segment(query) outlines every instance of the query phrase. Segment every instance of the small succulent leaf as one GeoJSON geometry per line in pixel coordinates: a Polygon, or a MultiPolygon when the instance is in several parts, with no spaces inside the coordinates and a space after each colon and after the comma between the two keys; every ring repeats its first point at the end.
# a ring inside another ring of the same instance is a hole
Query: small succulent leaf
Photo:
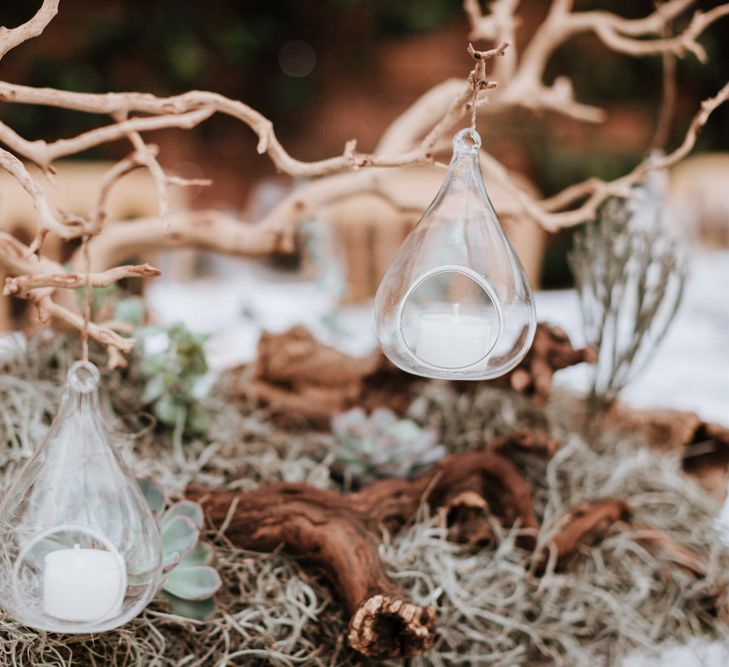
{"type": "Polygon", "coordinates": [[[438,461],[446,455],[446,450],[444,446],[439,445],[427,450],[423,451],[422,455],[418,463],[420,467],[429,465],[438,461]]]}
{"type": "Polygon", "coordinates": [[[411,420],[400,420],[389,425],[386,431],[387,435],[403,443],[410,440],[417,440],[421,432],[420,428],[416,423],[411,420]]]}
{"type": "Polygon", "coordinates": [[[366,427],[367,419],[365,411],[360,407],[356,407],[346,412],[335,415],[332,421],[333,430],[338,434],[344,434],[352,430],[356,430],[366,427]]]}
{"type": "Polygon", "coordinates": [[[181,406],[175,399],[166,395],[160,398],[154,405],[154,413],[160,421],[169,426],[176,426],[178,417],[181,406]]]}
{"type": "Polygon", "coordinates": [[[136,480],[148,505],[155,515],[160,516],[163,510],[167,500],[165,489],[160,483],[155,480],[148,478],[142,478],[136,480]]]}
{"type": "Polygon", "coordinates": [[[175,551],[176,552],[164,553],[163,557],[163,561],[162,568],[163,573],[167,573],[176,567],[182,562],[180,553],[175,551]]]}
{"type": "Polygon", "coordinates": [[[210,426],[211,422],[211,416],[197,406],[193,405],[189,411],[187,423],[189,428],[192,432],[202,434],[206,433],[210,426]]]}
{"type": "MultiPolygon", "coordinates": [[[[143,376],[149,378],[164,371],[167,363],[164,353],[158,353],[150,354],[143,351],[146,356],[142,357],[138,365],[138,369],[143,376]]],[[[158,339],[150,337],[148,338],[142,339],[144,346],[148,345],[151,339],[154,344],[158,339]]]]}
{"type": "Polygon", "coordinates": [[[115,304],[113,318],[114,320],[128,323],[137,326],[141,324],[144,318],[145,311],[143,298],[132,296],[120,300],[115,304]]]}
{"type": "Polygon", "coordinates": [[[209,620],[213,615],[215,611],[215,602],[212,597],[200,600],[187,600],[176,596],[166,591],[162,591],[162,597],[168,601],[170,613],[185,618],[201,621],[209,620]]]}
{"type": "Polygon", "coordinates": [[[148,405],[159,399],[165,393],[165,388],[164,377],[161,375],[155,375],[146,382],[140,400],[143,405],[148,405]]]}
{"type": "Polygon", "coordinates": [[[164,586],[164,590],[186,600],[203,600],[211,597],[222,587],[222,581],[217,571],[211,566],[202,565],[193,567],[177,568],[171,571],[164,586]]]}
{"type": "Polygon", "coordinates": [[[163,518],[163,527],[176,516],[185,516],[189,518],[198,529],[202,529],[204,522],[204,516],[202,508],[200,504],[190,500],[183,500],[175,503],[168,509],[163,518]]]}
{"type": "Polygon", "coordinates": [[[180,567],[184,568],[199,565],[209,565],[213,562],[215,553],[214,548],[209,544],[202,542],[198,542],[198,544],[184,557],[180,563],[180,567]]]}
{"type": "Polygon", "coordinates": [[[182,558],[194,547],[199,538],[199,530],[192,520],[186,516],[179,515],[173,517],[168,521],[163,521],[162,534],[162,539],[163,553],[168,554],[176,551],[182,558]]]}
{"type": "Polygon", "coordinates": [[[372,413],[370,417],[370,422],[374,427],[383,429],[389,427],[398,423],[396,415],[390,410],[386,408],[377,408],[372,413]]]}

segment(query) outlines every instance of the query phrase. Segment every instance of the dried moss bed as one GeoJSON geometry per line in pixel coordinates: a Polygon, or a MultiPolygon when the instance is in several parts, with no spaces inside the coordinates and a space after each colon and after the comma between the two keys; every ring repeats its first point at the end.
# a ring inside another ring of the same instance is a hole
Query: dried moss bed
{"type": "MultiPolygon", "coordinates": [[[[500,531],[497,543],[476,553],[447,542],[434,519],[425,514],[397,536],[384,536],[381,553],[390,573],[420,603],[433,604],[438,612],[439,636],[433,652],[412,664],[575,665],[611,665],[637,646],[651,651],[661,642],[726,636],[727,629],[712,615],[713,591],[729,583],[729,558],[712,527],[716,504],[666,456],[658,457],[636,443],[604,434],[600,442],[587,443],[567,428],[569,410],[559,401],[540,411],[521,398],[492,388],[461,398],[431,384],[413,408],[419,419],[437,424],[449,449],[479,444],[481,432],[502,432],[529,424],[547,425],[565,444],[550,463],[525,457],[519,463],[537,489],[537,508],[544,525],[539,539],[546,544],[557,516],[570,505],[607,496],[629,497],[638,523],[650,522],[707,557],[710,574],[700,582],[638,544],[629,533],[617,533],[584,553],[571,573],[534,576],[532,555],[515,546],[513,533],[500,531]]],[[[34,665],[353,665],[363,661],[344,644],[345,621],[335,598],[320,577],[284,555],[257,554],[236,549],[217,534],[218,565],[225,582],[217,616],[209,623],[194,623],[168,615],[162,606],[154,606],[124,628],[95,637],[47,635],[29,630],[0,615],[0,665],[34,665]]],[[[140,391],[133,381],[116,373],[105,377],[107,407],[113,397],[118,416],[111,424],[121,433],[118,439],[138,475],[155,475],[176,493],[190,482],[246,489],[282,479],[335,487],[328,470],[327,440],[317,433],[281,431],[259,410],[239,411],[218,397],[208,401],[216,414],[209,441],[176,442],[156,434],[134,403],[140,391]]],[[[0,378],[0,483],[4,486],[40,439],[56,407],[64,373],[73,353],[61,338],[32,343],[27,356],[5,367],[0,378]]]]}

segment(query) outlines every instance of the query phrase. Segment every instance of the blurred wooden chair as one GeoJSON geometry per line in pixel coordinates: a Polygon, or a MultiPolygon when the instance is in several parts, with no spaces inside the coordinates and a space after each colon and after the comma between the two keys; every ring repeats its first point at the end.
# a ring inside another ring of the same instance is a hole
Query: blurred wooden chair
{"type": "Polygon", "coordinates": [[[729,191],[726,186],[729,181],[729,153],[707,153],[686,159],[673,168],[670,175],[669,198],[670,202],[668,209],[674,224],[679,232],[686,233],[696,241],[714,247],[729,248],[729,191]]]}
{"type": "MultiPolygon", "coordinates": [[[[418,213],[404,219],[401,213],[385,200],[370,194],[361,194],[327,207],[319,213],[318,218],[332,227],[343,248],[347,271],[347,288],[345,300],[349,302],[359,302],[373,297],[381,279],[400,245],[434,197],[442,182],[444,172],[426,167],[414,167],[395,171],[388,175],[388,187],[402,194],[405,201],[418,213]]],[[[542,261],[547,235],[539,226],[523,215],[513,197],[490,181],[488,187],[492,203],[535,289],[539,286],[542,261]]],[[[528,192],[537,195],[535,187],[523,177],[513,176],[519,185],[528,192]]]]}
{"type": "MultiPolygon", "coordinates": [[[[101,180],[113,163],[100,161],[88,162],[62,161],[55,164],[58,171],[52,183],[38,170],[31,167],[31,173],[41,185],[55,206],[77,215],[87,215],[95,207],[101,180]]],[[[109,220],[113,221],[158,215],[158,202],[154,184],[147,170],[139,169],[127,175],[116,183],[109,198],[109,220]]],[[[13,177],[2,170],[0,174],[0,229],[12,234],[24,242],[30,242],[35,235],[37,215],[30,198],[13,177]]],[[[65,242],[52,235],[44,243],[43,253],[62,263],[68,261],[78,245],[79,241],[65,242]]],[[[13,302],[8,297],[0,296],[0,332],[14,329],[13,302]]],[[[185,209],[187,202],[184,188],[169,188],[170,210],[177,211],[185,209]]],[[[27,302],[16,300],[19,308],[25,308],[27,302]]],[[[5,276],[0,275],[3,285],[5,276]]]]}

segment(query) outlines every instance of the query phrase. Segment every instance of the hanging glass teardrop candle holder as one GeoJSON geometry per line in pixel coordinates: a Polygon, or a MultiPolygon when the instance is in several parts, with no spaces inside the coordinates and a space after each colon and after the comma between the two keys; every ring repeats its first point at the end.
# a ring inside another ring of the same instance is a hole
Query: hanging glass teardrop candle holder
{"type": "Polygon", "coordinates": [[[134,478],[110,446],[100,411],[97,387],[100,372],[89,362],[76,362],[69,371],[66,389],[59,412],[43,442],[18,475],[0,503],[0,605],[23,624],[41,630],[69,633],[99,632],[120,626],[139,614],[150,601],[161,581],[162,551],[159,528],[134,478]]]}
{"type": "Polygon", "coordinates": [[[502,228],[486,192],[479,165],[480,137],[474,129],[463,129],[455,136],[453,157],[440,190],[418,223],[402,244],[382,280],[375,298],[376,335],[386,356],[402,370],[430,378],[482,380],[498,377],[516,366],[531,346],[536,326],[533,294],[523,267],[502,228]]]}

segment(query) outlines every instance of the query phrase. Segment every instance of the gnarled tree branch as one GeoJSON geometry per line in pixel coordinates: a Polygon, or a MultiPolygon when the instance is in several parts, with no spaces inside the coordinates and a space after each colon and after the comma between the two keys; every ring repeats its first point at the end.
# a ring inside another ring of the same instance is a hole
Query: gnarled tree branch
{"type": "Polygon", "coordinates": [[[149,264],[129,265],[115,267],[104,272],[87,274],[73,273],[49,274],[33,274],[7,278],[3,294],[23,297],[27,296],[28,292],[34,289],[45,287],[72,289],[88,285],[97,288],[107,287],[114,283],[126,278],[139,277],[156,277],[160,275],[160,271],[149,264]]]}
{"type": "Polygon", "coordinates": [[[0,27],[0,59],[11,50],[26,41],[40,35],[55,16],[58,10],[59,0],[44,0],[42,5],[33,17],[23,24],[14,28],[0,27]]]}
{"type": "MultiPolygon", "coordinates": [[[[578,33],[592,32],[613,50],[637,56],[663,53],[704,55],[697,38],[713,23],[729,13],[729,4],[694,14],[686,28],[675,36],[664,36],[672,21],[691,6],[691,0],[668,0],[646,17],[631,20],[605,11],[572,11],[572,0],[553,0],[547,16],[520,54],[513,45],[517,25],[517,0],[495,0],[485,15],[476,0],[466,0],[465,8],[472,26],[472,37],[489,39],[499,46],[488,51],[471,51],[477,63],[467,82],[447,81],[426,94],[389,127],[374,154],[358,152],[354,141],[349,141],[340,155],[311,162],[300,161],[289,154],[280,143],[269,120],[246,104],[206,90],[165,97],[135,92],[95,94],[30,87],[0,81],[0,100],[10,103],[43,105],[109,116],[114,122],[75,136],[51,142],[27,140],[0,122],[0,140],[10,151],[0,149],[0,166],[10,172],[30,195],[38,211],[38,236],[26,253],[38,253],[48,232],[65,239],[91,236],[93,271],[100,273],[139,250],[190,245],[239,254],[259,254],[293,250],[295,229],[303,217],[330,203],[364,191],[376,194],[405,211],[408,205],[381,175],[381,168],[436,163],[436,153],[445,146],[444,139],[472,104],[474,88],[490,87],[483,62],[498,55],[494,69],[502,85],[489,104],[478,109],[485,114],[512,106],[553,109],[582,120],[596,121],[603,117],[601,110],[576,102],[569,79],[559,76],[550,87],[543,83],[544,68],[555,49],[578,33]],[[216,112],[238,119],[258,136],[258,153],[267,154],[280,172],[313,180],[294,192],[256,224],[245,225],[222,213],[206,212],[168,217],[166,186],[190,183],[166,174],[157,158],[157,148],[144,142],[142,133],[167,128],[190,129],[216,112]],[[18,158],[23,158],[52,173],[54,160],[125,137],[135,150],[105,175],[94,210],[85,217],[73,218],[56,210],[18,158]],[[106,226],[106,202],[111,188],[122,175],[142,165],[152,174],[159,200],[160,218],[106,226]]],[[[590,220],[607,197],[624,193],[650,169],[667,167],[683,158],[693,147],[697,133],[714,109],[728,98],[727,86],[705,103],[690,126],[683,144],[662,159],[637,165],[630,173],[611,182],[591,179],[541,201],[520,190],[500,163],[485,152],[481,155],[488,174],[510,193],[520,210],[550,231],[590,220]]],[[[57,12],[58,0],[45,0],[33,18],[17,28],[0,30],[0,55],[40,33],[57,12]]],[[[59,279],[33,279],[44,287],[16,288],[43,308],[59,279]]],[[[14,277],[19,275],[18,247],[0,243],[0,260],[14,277]]],[[[30,274],[59,275],[63,272],[41,262],[30,274]]],[[[56,306],[52,309],[67,308],[62,320],[76,322],[71,306],[56,306]]],[[[106,345],[114,338],[102,333],[106,345]]]]}

